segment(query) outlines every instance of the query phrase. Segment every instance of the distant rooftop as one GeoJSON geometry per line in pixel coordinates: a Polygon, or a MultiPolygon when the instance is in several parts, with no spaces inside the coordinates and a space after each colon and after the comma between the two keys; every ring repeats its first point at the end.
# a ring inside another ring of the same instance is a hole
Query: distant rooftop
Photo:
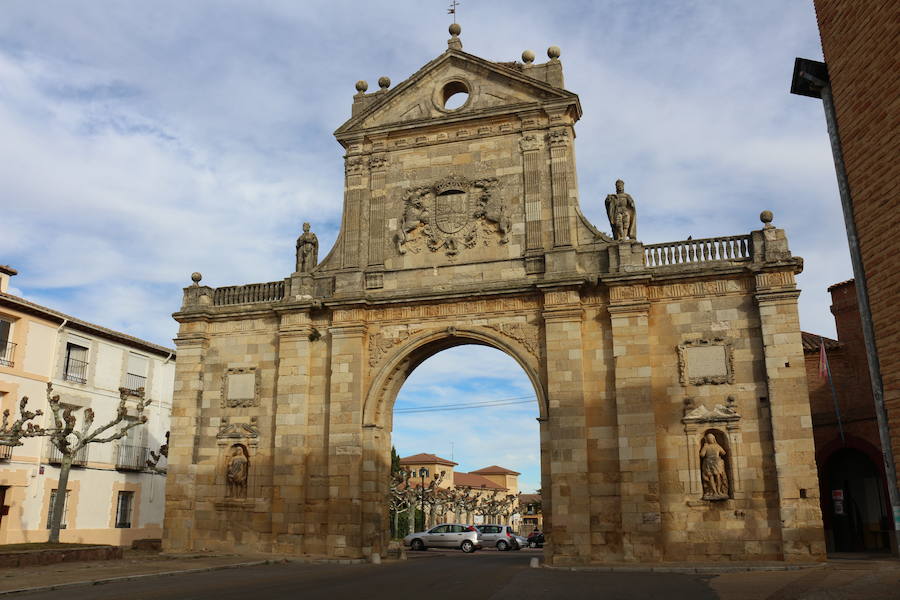
{"type": "Polygon", "coordinates": [[[399,461],[401,465],[412,464],[438,464],[450,466],[456,466],[458,463],[439,457],[433,454],[424,453],[417,454],[402,458],[399,461]]]}
{"type": "Polygon", "coordinates": [[[471,473],[483,475],[494,475],[498,474],[507,475],[515,475],[517,476],[521,474],[512,470],[496,465],[491,465],[491,466],[480,469],[479,470],[471,471],[471,473]]]}
{"type": "Polygon", "coordinates": [[[801,331],[801,339],[804,353],[815,353],[819,352],[820,346],[820,340],[825,342],[824,343],[826,351],[839,349],[843,346],[839,341],[812,333],[801,331]]]}
{"type": "Polygon", "coordinates": [[[466,487],[490,489],[506,490],[506,487],[496,483],[485,477],[474,473],[453,472],[453,484],[458,487],[466,487]]]}

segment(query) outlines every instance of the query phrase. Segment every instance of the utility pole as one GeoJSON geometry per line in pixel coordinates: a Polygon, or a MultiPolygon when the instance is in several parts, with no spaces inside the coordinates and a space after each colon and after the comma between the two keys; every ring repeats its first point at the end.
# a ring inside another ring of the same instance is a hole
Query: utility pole
{"type": "Polygon", "coordinates": [[[884,393],[867,286],[867,282],[856,230],[851,191],[844,161],[830,81],[826,63],[796,57],[790,93],[822,99],[832,151],[851,259],[869,370],[889,498],[892,509],[894,523],[892,541],[892,550],[895,555],[900,555],[900,494],[897,487],[897,472],[892,450],[886,410],[884,403],[884,393]]]}

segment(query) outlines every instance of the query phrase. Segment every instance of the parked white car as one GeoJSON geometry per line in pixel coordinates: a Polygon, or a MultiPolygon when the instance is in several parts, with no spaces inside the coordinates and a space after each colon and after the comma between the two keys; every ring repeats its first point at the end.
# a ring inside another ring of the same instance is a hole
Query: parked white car
{"type": "Polygon", "coordinates": [[[496,547],[499,551],[515,550],[519,550],[524,547],[528,547],[528,543],[526,539],[516,534],[510,526],[497,524],[486,524],[475,526],[479,533],[479,537],[481,542],[484,547],[496,547]]]}
{"type": "Polygon", "coordinates": [[[466,553],[470,553],[482,547],[478,531],[474,526],[459,524],[440,524],[426,531],[412,533],[404,537],[403,544],[413,550],[424,550],[430,547],[441,548],[458,548],[466,553]]]}

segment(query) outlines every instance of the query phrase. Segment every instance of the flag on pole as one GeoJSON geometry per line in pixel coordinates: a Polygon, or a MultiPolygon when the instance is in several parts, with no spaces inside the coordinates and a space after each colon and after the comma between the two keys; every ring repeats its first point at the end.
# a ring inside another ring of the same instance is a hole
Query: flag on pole
{"type": "Polygon", "coordinates": [[[829,374],[828,363],[824,341],[823,337],[820,337],[819,359],[818,372],[820,377],[825,379],[829,378],[829,374]]]}

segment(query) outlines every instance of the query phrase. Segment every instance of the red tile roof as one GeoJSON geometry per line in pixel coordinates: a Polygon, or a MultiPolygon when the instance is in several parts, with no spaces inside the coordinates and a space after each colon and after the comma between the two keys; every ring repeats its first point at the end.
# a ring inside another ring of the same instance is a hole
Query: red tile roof
{"type": "Polygon", "coordinates": [[[818,353],[820,346],[820,339],[824,340],[826,351],[839,349],[843,346],[839,341],[807,332],[801,331],[801,337],[804,354],[813,353],[818,353]]]}
{"type": "Polygon", "coordinates": [[[514,475],[518,476],[520,473],[496,465],[492,465],[478,470],[473,471],[470,473],[485,475],[503,474],[504,475],[514,475]]]}
{"type": "Polygon", "coordinates": [[[507,488],[492,481],[483,476],[472,473],[453,472],[453,484],[458,487],[465,487],[506,490],[507,488]]]}
{"type": "Polygon", "coordinates": [[[435,455],[426,453],[418,454],[402,458],[399,461],[401,465],[416,464],[438,464],[450,466],[456,466],[458,463],[453,462],[435,455]]]}
{"type": "Polygon", "coordinates": [[[827,290],[828,292],[839,287],[842,287],[855,282],[855,279],[850,279],[840,282],[836,283],[828,287],[827,290]]]}

